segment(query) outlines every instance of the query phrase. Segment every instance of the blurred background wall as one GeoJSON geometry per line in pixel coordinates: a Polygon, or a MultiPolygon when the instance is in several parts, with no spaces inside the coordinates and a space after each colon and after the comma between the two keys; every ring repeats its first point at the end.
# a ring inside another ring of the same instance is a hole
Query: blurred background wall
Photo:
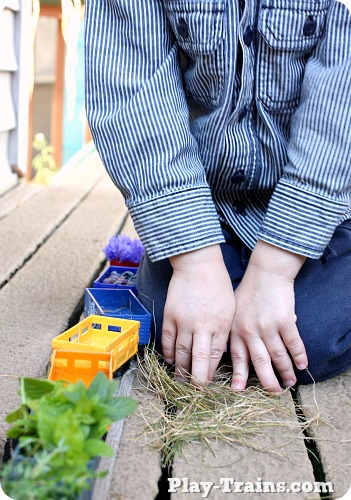
{"type": "Polygon", "coordinates": [[[5,192],[17,183],[20,177],[45,184],[91,139],[85,116],[84,105],[83,25],[84,5],[81,0],[0,0],[0,194],[5,192]]]}

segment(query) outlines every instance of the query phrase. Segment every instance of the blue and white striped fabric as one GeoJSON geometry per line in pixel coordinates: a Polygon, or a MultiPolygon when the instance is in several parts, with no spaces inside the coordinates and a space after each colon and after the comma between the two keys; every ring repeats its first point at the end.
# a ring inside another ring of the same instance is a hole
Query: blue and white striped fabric
{"type": "Polygon", "coordinates": [[[150,258],[154,261],[223,241],[219,220],[226,221],[249,247],[253,248],[258,238],[285,249],[314,258],[322,254],[337,225],[351,216],[351,16],[346,7],[335,0],[139,0],[86,0],[86,105],[88,118],[97,148],[109,174],[124,196],[136,228],[150,258]]]}

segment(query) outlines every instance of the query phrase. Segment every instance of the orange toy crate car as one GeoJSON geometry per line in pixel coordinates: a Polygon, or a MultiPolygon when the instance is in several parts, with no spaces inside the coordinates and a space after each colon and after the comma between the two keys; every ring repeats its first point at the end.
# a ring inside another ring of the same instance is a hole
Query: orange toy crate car
{"type": "Polygon", "coordinates": [[[140,322],[137,321],[105,316],[91,315],[68,330],[58,336],[52,340],[52,348],[59,350],[81,352],[103,352],[112,354],[112,370],[115,371],[134,355],[137,351],[138,347],[140,322]]]}
{"type": "Polygon", "coordinates": [[[113,379],[112,360],[112,354],[103,352],[87,352],[65,351],[60,351],[55,349],[52,353],[51,358],[51,366],[48,378],[50,380],[64,380],[68,382],[75,383],[79,380],[82,380],[86,386],[89,386],[98,371],[102,371],[109,379],[113,379]]]}

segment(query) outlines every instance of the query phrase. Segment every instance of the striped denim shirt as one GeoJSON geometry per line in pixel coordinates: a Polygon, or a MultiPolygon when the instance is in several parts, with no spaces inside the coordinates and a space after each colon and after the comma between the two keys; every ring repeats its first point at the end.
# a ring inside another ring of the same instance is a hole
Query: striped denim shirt
{"type": "Polygon", "coordinates": [[[317,259],[324,251],[337,225],[351,216],[351,16],[346,7],[333,0],[86,0],[86,109],[96,147],[111,178],[123,194],[137,231],[152,261],[222,242],[223,238],[220,221],[225,221],[251,249],[259,238],[276,246],[317,259]]]}

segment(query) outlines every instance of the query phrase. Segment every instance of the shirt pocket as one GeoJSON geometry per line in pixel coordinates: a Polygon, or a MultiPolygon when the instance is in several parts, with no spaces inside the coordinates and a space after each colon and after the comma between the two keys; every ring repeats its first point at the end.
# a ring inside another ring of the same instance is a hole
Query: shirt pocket
{"type": "Polygon", "coordinates": [[[260,35],[258,46],[258,59],[257,68],[258,72],[257,89],[258,98],[270,109],[283,111],[294,109],[299,103],[301,86],[305,68],[308,58],[322,36],[324,31],[326,15],[332,0],[266,0],[261,6],[259,15],[258,30],[260,35]]]}
{"type": "Polygon", "coordinates": [[[220,103],[224,87],[225,76],[224,47],[225,17],[227,0],[209,0],[205,1],[189,0],[164,0],[164,4],[171,27],[181,52],[180,56],[185,92],[188,98],[213,107],[220,103]]]}

